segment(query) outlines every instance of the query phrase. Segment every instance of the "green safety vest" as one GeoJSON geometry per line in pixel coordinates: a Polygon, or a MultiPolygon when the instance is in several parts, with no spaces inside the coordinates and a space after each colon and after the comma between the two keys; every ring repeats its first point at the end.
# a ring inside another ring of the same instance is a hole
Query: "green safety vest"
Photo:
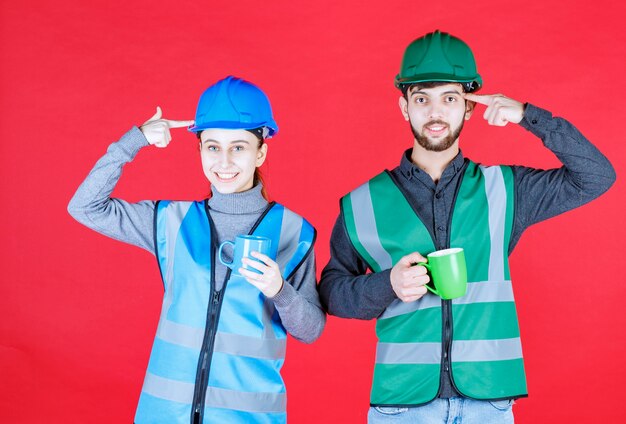
{"type": "MultiPolygon", "coordinates": [[[[376,330],[378,341],[371,399],[371,405],[416,406],[435,399],[439,393],[442,368],[449,357],[451,378],[455,388],[466,397],[485,400],[524,397],[527,392],[519,330],[508,264],[508,247],[513,224],[514,198],[512,170],[505,166],[484,167],[469,161],[456,196],[450,226],[449,247],[462,247],[465,252],[469,282],[466,296],[450,301],[445,301],[429,292],[416,302],[405,303],[396,298],[377,319],[376,330]],[[442,310],[442,302],[450,302],[450,328],[445,330],[442,310]]],[[[374,273],[389,269],[402,257],[414,251],[425,255],[436,250],[431,235],[387,171],[380,174],[342,198],[341,207],[348,235],[355,249],[374,273]]]]}

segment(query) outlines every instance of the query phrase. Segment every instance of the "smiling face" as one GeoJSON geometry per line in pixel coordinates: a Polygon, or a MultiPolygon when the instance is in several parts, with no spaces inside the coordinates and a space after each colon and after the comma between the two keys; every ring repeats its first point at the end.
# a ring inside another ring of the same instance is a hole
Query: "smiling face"
{"type": "Polygon", "coordinates": [[[214,188],[221,193],[225,194],[243,192],[253,187],[255,170],[264,163],[267,151],[267,144],[263,143],[259,148],[260,140],[248,131],[239,129],[235,130],[229,129],[209,129],[202,131],[200,138],[200,147],[202,166],[205,175],[214,188]]]}
{"type": "Polygon", "coordinates": [[[448,149],[457,143],[464,121],[470,118],[474,106],[472,102],[464,101],[462,85],[455,83],[443,83],[430,86],[430,84],[425,87],[415,86],[409,89],[406,97],[400,97],[399,104],[404,117],[410,124],[416,143],[427,151],[440,152],[448,149]]]}

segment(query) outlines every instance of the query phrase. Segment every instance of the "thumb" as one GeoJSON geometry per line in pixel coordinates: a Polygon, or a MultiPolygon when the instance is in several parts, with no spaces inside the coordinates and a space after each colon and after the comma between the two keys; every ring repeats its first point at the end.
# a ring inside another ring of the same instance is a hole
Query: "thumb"
{"type": "Polygon", "coordinates": [[[161,119],[162,115],[162,111],[160,107],[158,105],[156,108],[156,113],[147,121],[152,121],[156,120],[161,119]]]}

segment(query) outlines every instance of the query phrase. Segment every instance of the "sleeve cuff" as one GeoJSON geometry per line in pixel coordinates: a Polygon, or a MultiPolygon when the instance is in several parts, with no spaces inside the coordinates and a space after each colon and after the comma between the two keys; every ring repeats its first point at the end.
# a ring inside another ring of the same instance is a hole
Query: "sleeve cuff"
{"type": "Polygon", "coordinates": [[[376,274],[377,278],[376,284],[378,283],[379,294],[384,301],[388,304],[397,299],[397,297],[391,285],[390,278],[391,268],[380,272],[376,274]]]}
{"type": "Polygon", "coordinates": [[[279,307],[285,307],[292,303],[294,299],[298,296],[297,290],[286,281],[284,281],[283,286],[279,292],[275,296],[271,298],[275,305],[279,307]]]}
{"type": "Polygon", "coordinates": [[[541,135],[546,131],[553,118],[552,114],[548,111],[535,106],[529,103],[526,103],[523,120],[519,122],[522,127],[536,135],[541,135]]]}
{"type": "Polygon", "coordinates": [[[367,274],[368,279],[366,283],[369,288],[368,290],[369,294],[368,295],[378,307],[386,308],[392,302],[397,299],[397,297],[391,285],[390,278],[391,269],[387,269],[376,273],[367,274]]]}
{"type": "Polygon", "coordinates": [[[138,127],[134,126],[127,132],[120,139],[117,144],[120,148],[127,156],[129,162],[134,158],[141,148],[148,146],[149,144],[145,136],[138,127]]]}

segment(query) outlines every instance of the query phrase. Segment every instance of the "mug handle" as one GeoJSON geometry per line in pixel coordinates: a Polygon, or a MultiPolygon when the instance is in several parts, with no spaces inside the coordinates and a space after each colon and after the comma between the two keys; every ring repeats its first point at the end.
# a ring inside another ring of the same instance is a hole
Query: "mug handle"
{"type": "MultiPolygon", "coordinates": [[[[415,265],[423,266],[429,270],[429,271],[433,271],[432,270],[429,264],[425,262],[420,262],[415,265]]],[[[441,297],[441,295],[435,290],[437,289],[432,288],[426,284],[425,286],[428,290],[437,295],[441,297]]]]}
{"type": "Polygon", "coordinates": [[[231,244],[234,250],[235,244],[235,243],[231,241],[223,241],[225,242],[221,243],[218,252],[218,258],[221,263],[231,269],[233,264],[234,260],[230,262],[225,262],[222,258],[222,253],[223,247],[227,244],[231,244]]]}

